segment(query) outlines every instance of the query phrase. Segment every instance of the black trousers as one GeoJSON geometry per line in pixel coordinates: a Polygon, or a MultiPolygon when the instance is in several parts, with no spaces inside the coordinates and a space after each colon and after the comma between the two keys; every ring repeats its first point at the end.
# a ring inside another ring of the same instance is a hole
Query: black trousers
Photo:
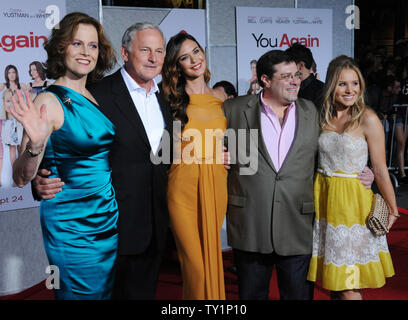
{"type": "Polygon", "coordinates": [[[157,247],[151,244],[143,253],[135,255],[118,255],[116,260],[115,269],[115,279],[112,296],[112,300],[152,300],[155,298],[158,280],[163,253],[157,249],[157,247]]]}
{"type": "Polygon", "coordinates": [[[276,266],[278,285],[280,297],[281,300],[312,300],[314,291],[314,283],[306,280],[311,255],[280,256],[275,253],[265,254],[242,251],[234,248],[234,259],[237,269],[239,293],[240,300],[265,300],[269,299],[269,294],[270,282],[272,275],[273,267],[276,266]]]}

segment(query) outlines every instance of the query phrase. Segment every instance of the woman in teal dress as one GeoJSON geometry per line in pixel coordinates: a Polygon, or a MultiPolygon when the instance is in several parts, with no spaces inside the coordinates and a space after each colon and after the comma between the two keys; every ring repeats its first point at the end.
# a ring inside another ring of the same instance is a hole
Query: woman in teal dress
{"type": "Polygon", "coordinates": [[[114,137],[115,127],[97,108],[97,103],[86,88],[86,83],[102,78],[104,72],[112,67],[115,62],[112,47],[105,37],[101,25],[94,19],[85,14],[76,12],[67,15],[60,23],[58,29],[54,28],[45,48],[49,57],[46,64],[47,78],[58,79],[38,95],[33,104],[28,91],[25,91],[26,103],[21,92],[17,90],[17,99],[13,97],[13,106],[10,111],[23,125],[25,130],[22,145],[24,151],[13,166],[13,179],[19,187],[24,186],[34,178],[40,164],[52,171],[52,177],[57,177],[64,181],[63,191],[50,200],[43,200],[40,207],[41,223],[45,248],[50,264],[59,268],[60,286],[54,290],[57,299],[109,299],[114,279],[114,265],[117,247],[117,225],[118,211],[114,190],[111,184],[111,172],[108,162],[109,149],[114,137]]]}

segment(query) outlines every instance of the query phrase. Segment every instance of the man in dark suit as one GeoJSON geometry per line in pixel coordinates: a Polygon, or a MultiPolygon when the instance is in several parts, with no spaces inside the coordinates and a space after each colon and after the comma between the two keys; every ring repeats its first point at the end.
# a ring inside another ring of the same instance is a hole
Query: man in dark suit
{"type": "MultiPolygon", "coordinates": [[[[167,181],[170,162],[169,149],[171,145],[172,129],[172,118],[169,105],[164,99],[154,79],[161,71],[165,55],[165,39],[158,26],[148,23],[136,23],[126,30],[122,39],[121,55],[125,65],[115,73],[92,85],[88,88],[99,104],[99,108],[112,122],[116,128],[115,138],[110,154],[110,163],[112,170],[112,180],[119,208],[119,234],[118,255],[116,263],[116,276],[112,299],[154,299],[157,285],[162,254],[165,248],[168,225],[167,192],[167,181]],[[165,163],[160,163],[160,157],[166,159],[165,163]]],[[[35,183],[37,193],[45,199],[61,189],[62,182],[37,176],[35,183]]]]}
{"type": "Polygon", "coordinates": [[[316,78],[312,71],[312,67],[314,60],[312,53],[310,49],[303,45],[295,42],[292,46],[286,49],[286,53],[294,60],[297,65],[299,71],[302,75],[301,79],[301,83],[298,95],[299,99],[300,98],[306,99],[311,101],[319,108],[321,107],[324,83],[316,78]]]}

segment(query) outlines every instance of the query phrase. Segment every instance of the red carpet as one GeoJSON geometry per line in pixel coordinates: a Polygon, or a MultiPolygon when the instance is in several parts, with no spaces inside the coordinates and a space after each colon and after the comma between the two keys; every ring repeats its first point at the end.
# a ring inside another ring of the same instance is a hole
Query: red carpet
{"type": "MultiPolygon", "coordinates": [[[[396,274],[393,278],[388,278],[385,286],[378,289],[369,289],[363,290],[363,295],[366,300],[408,300],[408,273],[406,272],[408,265],[408,215],[402,215],[392,229],[388,236],[388,242],[396,274]]],[[[171,251],[163,264],[160,276],[156,298],[158,300],[176,300],[181,298],[182,282],[178,263],[175,252],[171,251]]],[[[43,281],[35,286],[15,295],[0,297],[0,300],[50,300],[54,299],[52,291],[46,289],[43,281]]],[[[233,265],[231,250],[223,253],[224,259],[225,279],[226,295],[228,300],[238,300],[238,293],[236,275],[229,270],[233,265]]],[[[270,298],[274,300],[279,299],[276,277],[276,273],[274,271],[271,283],[271,293],[270,298]]],[[[317,285],[315,289],[315,300],[329,300],[329,293],[317,285]]]]}

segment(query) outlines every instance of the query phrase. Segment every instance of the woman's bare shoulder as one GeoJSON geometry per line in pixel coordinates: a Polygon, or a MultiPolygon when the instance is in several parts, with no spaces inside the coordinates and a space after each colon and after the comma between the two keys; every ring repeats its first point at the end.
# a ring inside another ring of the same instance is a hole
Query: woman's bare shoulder
{"type": "Polygon", "coordinates": [[[46,111],[48,119],[52,125],[54,129],[60,128],[64,120],[64,112],[60,102],[57,97],[53,94],[49,92],[42,92],[35,98],[34,102],[35,106],[39,109],[44,105],[46,106],[46,111]]]}
{"type": "Polygon", "coordinates": [[[60,103],[58,99],[53,93],[49,92],[41,92],[35,97],[34,102],[37,106],[41,106],[43,104],[52,106],[53,105],[60,105],[60,103]]]}
{"type": "Polygon", "coordinates": [[[362,115],[362,124],[364,125],[368,125],[380,122],[378,117],[375,111],[368,107],[366,107],[362,115]]]}
{"type": "Polygon", "coordinates": [[[382,124],[381,124],[380,120],[375,112],[370,108],[366,108],[363,113],[362,116],[361,121],[361,125],[366,135],[369,133],[372,133],[373,130],[383,130],[382,124]]]}

